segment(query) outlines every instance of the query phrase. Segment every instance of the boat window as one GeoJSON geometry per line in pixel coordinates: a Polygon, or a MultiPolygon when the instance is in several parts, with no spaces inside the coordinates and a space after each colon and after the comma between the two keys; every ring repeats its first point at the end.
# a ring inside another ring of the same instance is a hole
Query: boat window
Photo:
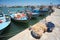
{"type": "Polygon", "coordinates": [[[3,15],[4,14],[0,13],[0,17],[3,17],[3,15]]]}

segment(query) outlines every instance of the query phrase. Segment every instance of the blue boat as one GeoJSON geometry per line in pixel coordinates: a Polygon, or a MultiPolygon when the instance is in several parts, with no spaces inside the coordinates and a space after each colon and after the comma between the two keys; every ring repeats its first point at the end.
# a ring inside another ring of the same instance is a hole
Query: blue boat
{"type": "Polygon", "coordinates": [[[44,12],[48,12],[50,10],[47,8],[43,8],[42,12],[43,11],[44,12]]]}
{"type": "Polygon", "coordinates": [[[46,15],[46,13],[50,11],[49,8],[43,8],[41,9],[40,10],[40,15],[46,15]]]}
{"type": "Polygon", "coordinates": [[[27,10],[26,13],[27,13],[29,18],[31,19],[32,18],[37,18],[40,14],[40,12],[38,8],[36,8],[32,10],[27,10]]]}
{"type": "Polygon", "coordinates": [[[38,8],[37,8],[33,10],[32,13],[32,17],[38,17],[40,14],[40,12],[38,8]]]}
{"type": "Polygon", "coordinates": [[[11,22],[9,15],[6,14],[6,15],[1,12],[0,13],[0,35],[11,22]]]}

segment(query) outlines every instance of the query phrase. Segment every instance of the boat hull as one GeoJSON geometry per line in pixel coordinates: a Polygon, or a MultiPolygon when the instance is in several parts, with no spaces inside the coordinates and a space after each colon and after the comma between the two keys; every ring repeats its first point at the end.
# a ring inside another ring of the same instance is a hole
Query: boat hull
{"type": "Polygon", "coordinates": [[[2,33],[4,30],[5,29],[1,30],[0,29],[0,34],[2,34],[2,33]]]}
{"type": "Polygon", "coordinates": [[[7,21],[9,22],[1,23],[0,26],[0,34],[4,33],[3,32],[7,27],[8,26],[9,26],[11,21],[7,21]]]}
{"type": "Polygon", "coordinates": [[[17,20],[13,18],[11,18],[12,21],[17,22],[27,23],[29,21],[27,20],[17,20]]]}

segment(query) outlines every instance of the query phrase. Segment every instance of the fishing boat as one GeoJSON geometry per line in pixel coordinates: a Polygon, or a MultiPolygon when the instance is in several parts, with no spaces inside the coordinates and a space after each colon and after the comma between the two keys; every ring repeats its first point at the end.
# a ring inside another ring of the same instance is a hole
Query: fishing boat
{"type": "Polygon", "coordinates": [[[14,13],[10,15],[12,20],[14,20],[16,22],[28,22],[28,18],[26,14],[27,13],[21,12],[16,12],[18,13],[14,13]]]}
{"type": "Polygon", "coordinates": [[[47,8],[43,8],[41,9],[40,10],[40,15],[46,15],[46,13],[50,10],[47,8]]]}
{"type": "Polygon", "coordinates": [[[43,7],[42,12],[48,12],[50,10],[48,8],[44,8],[43,7]]]}
{"type": "Polygon", "coordinates": [[[27,10],[27,15],[28,13],[29,18],[37,18],[40,14],[40,12],[38,8],[35,8],[37,9],[33,9],[32,11],[27,10]]]}
{"type": "Polygon", "coordinates": [[[9,15],[5,14],[4,15],[1,11],[0,13],[0,34],[2,34],[2,33],[5,29],[11,22],[9,15]]]}
{"type": "Polygon", "coordinates": [[[33,10],[32,13],[32,17],[38,17],[40,14],[39,8],[38,10],[37,8],[33,10]]]}

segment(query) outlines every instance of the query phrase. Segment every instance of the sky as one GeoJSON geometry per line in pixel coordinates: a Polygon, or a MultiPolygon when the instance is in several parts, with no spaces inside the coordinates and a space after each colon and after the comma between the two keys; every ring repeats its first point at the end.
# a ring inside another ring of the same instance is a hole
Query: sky
{"type": "Polygon", "coordinates": [[[21,6],[28,5],[49,5],[51,1],[53,5],[54,4],[60,4],[60,0],[0,0],[0,5],[3,5],[1,4],[9,6],[15,6],[13,5],[17,6],[21,5],[19,6],[23,5],[21,6]]]}

